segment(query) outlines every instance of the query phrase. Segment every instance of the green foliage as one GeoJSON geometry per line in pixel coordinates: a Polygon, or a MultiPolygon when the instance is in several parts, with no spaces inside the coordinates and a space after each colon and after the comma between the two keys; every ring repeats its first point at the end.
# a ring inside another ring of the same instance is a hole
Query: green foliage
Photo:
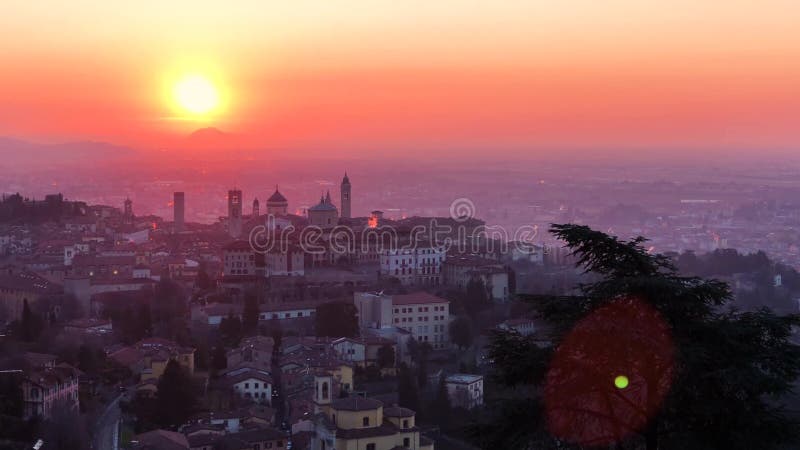
{"type": "Polygon", "coordinates": [[[242,337],[242,323],[238,316],[235,316],[232,310],[230,310],[228,316],[222,319],[219,326],[220,337],[227,346],[237,346],[242,337]]]}
{"type": "Polygon", "coordinates": [[[452,412],[452,407],[448,393],[444,374],[442,374],[439,380],[435,397],[432,400],[427,408],[434,423],[444,430],[448,429],[450,426],[450,420],[452,412]]]}
{"type": "Polygon", "coordinates": [[[316,309],[315,318],[315,330],[317,336],[332,337],[355,337],[359,334],[357,314],[357,309],[352,303],[336,302],[330,302],[319,305],[316,309]]]}
{"type": "Polygon", "coordinates": [[[395,351],[393,346],[387,344],[383,344],[378,350],[377,355],[377,363],[380,368],[387,368],[394,367],[395,363],[395,351]]]}
{"type": "Polygon", "coordinates": [[[472,328],[472,324],[469,318],[465,316],[459,316],[449,324],[449,334],[451,341],[461,349],[467,348],[471,346],[474,338],[472,328]]]}
{"type": "MultiPolygon", "coordinates": [[[[727,308],[732,295],[725,283],[691,276],[680,276],[668,257],[651,254],[644,248],[645,238],[624,241],[584,226],[552,225],[551,231],[577,256],[579,266],[599,277],[598,281],[581,286],[581,295],[569,297],[524,297],[553,328],[552,336],[555,346],[588,314],[619,299],[640,299],[656,311],[668,326],[674,348],[674,370],[671,386],[659,410],[629,441],[647,448],[679,448],[776,449],[796,445],[799,437],[797,424],[787,416],[781,404],[782,396],[789,393],[800,372],[800,348],[789,341],[793,327],[800,323],[796,315],[778,316],[766,309],[750,312],[741,312],[727,308]]],[[[532,340],[513,333],[493,333],[489,354],[495,365],[494,379],[517,394],[496,403],[470,432],[482,448],[551,448],[555,445],[544,423],[543,404],[538,395],[549,364],[549,351],[538,348],[532,340]]],[[[632,347],[641,343],[630,341],[632,347]]]]}
{"type": "Polygon", "coordinates": [[[194,411],[195,395],[192,389],[192,380],[183,367],[174,360],[170,360],[158,382],[156,422],[162,427],[174,429],[184,423],[194,411]]]}
{"type": "Polygon", "coordinates": [[[227,359],[225,347],[219,344],[214,347],[212,354],[211,365],[212,372],[215,377],[220,371],[227,369],[227,359]]]}
{"type": "Polygon", "coordinates": [[[478,278],[473,278],[467,283],[463,301],[463,306],[465,310],[470,317],[474,318],[482,311],[491,307],[492,303],[487,288],[482,279],[478,278]]]}
{"type": "Polygon", "coordinates": [[[259,305],[257,296],[254,294],[248,294],[245,298],[242,316],[242,330],[245,335],[250,335],[255,334],[258,328],[259,313],[259,305]]]}
{"type": "Polygon", "coordinates": [[[398,399],[399,405],[413,410],[419,412],[420,408],[419,397],[419,393],[413,371],[407,366],[405,364],[401,364],[398,373],[398,399]]]}
{"type": "Polygon", "coordinates": [[[70,405],[67,401],[58,401],[53,405],[51,417],[43,422],[40,426],[39,434],[44,442],[45,441],[49,448],[61,450],[84,450],[89,447],[88,437],[89,435],[87,428],[82,416],[72,411],[70,405]]]}
{"type": "Polygon", "coordinates": [[[19,332],[17,333],[24,342],[32,342],[38,339],[44,328],[44,323],[40,316],[32,311],[26,298],[23,301],[23,310],[21,315],[21,319],[18,324],[19,332]]]}
{"type": "Polygon", "coordinates": [[[203,263],[201,263],[197,273],[196,282],[196,287],[202,290],[210,290],[213,286],[213,282],[207,271],[206,265],[203,263]]]}

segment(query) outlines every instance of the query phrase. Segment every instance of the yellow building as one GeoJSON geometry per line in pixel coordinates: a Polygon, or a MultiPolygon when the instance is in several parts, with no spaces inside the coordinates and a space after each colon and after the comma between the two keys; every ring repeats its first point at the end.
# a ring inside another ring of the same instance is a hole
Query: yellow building
{"type": "Polygon", "coordinates": [[[109,357],[121,365],[128,368],[135,374],[139,374],[141,381],[160,378],[170,360],[175,360],[192,376],[194,372],[194,357],[195,349],[190,347],[182,347],[175,342],[159,338],[146,338],[131,346],[125,347],[110,354],[109,357]]]}
{"type": "Polygon", "coordinates": [[[391,450],[402,449],[433,450],[434,446],[433,441],[421,435],[415,423],[415,411],[395,406],[384,408],[383,402],[373,399],[355,396],[333,399],[333,378],[329,375],[316,375],[314,391],[315,415],[314,433],[312,437],[311,450],[391,450]]]}

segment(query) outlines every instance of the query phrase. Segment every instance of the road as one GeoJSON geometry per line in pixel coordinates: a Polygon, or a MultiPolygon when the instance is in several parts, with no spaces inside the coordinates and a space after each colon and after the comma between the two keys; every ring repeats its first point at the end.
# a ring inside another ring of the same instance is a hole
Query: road
{"type": "Polygon", "coordinates": [[[93,450],[119,450],[119,424],[121,413],[119,407],[119,402],[123,395],[118,395],[106,408],[103,413],[99,418],[95,426],[92,444],[93,450]]]}

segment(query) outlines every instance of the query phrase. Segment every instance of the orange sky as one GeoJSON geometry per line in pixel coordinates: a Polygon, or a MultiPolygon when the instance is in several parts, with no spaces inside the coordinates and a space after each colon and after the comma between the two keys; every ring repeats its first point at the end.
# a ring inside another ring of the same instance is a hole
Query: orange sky
{"type": "Polygon", "coordinates": [[[233,2],[173,1],[124,2],[60,1],[17,2],[6,6],[0,18],[0,134],[42,141],[98,139],[144,147],[168,146],[198,127],[213,126],[237,135],[250,145],[268,148],[294,148],[309,152],[333,149],[351,156],[380,151],[435,149],[443,155],[487,149],[512,155],[561,148],[793,149],[797,141],[796,123],[800,113],[800,3],[794,1],[584,0],[496,2],[456,0],[420,1],[241,1],[233,2]],[[201,72],[213,78],[224,92],[225,107],[212,117],[199,120],[180,116],[168,99],[171,80],[185,72],[201,72]]]}

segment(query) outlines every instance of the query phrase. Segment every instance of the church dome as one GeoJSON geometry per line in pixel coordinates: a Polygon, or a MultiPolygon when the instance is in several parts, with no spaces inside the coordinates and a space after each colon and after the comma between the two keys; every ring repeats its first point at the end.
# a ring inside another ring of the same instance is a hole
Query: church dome
{"type": "Polygon", "coordinates": [[[286,203],[288,202],[286,198],[278,191],[277,186],[276,189],[274,193],[268,198],[267,202],[270,203],[286,203]]]}
{"type": "Polygon", "coordinates": [[[309,208],[309,211],[337,211],[337,209],[334,205],[330,203],[321,202],[309,208]]]}

